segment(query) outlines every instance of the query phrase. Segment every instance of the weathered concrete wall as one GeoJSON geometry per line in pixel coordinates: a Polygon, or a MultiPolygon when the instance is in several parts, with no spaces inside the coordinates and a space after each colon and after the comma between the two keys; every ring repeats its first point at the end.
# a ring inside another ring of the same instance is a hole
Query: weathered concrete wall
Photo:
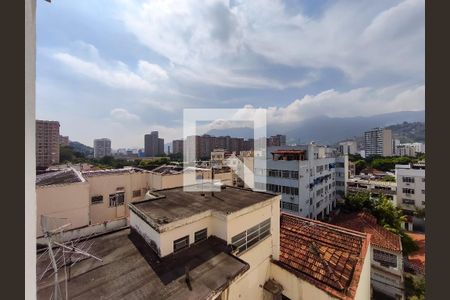
{"type": "Polygon", "coordinates": [[[38,238],[43,235],[41,224],[41,214],[53,218],[67,218],[67,222],[71,222],[71,226],[65,229],[73,229],[89,225],[89,184],[86,182],[81,182],[79,183],[75,183],[60,185],[56,185],[37,187],[36,192],[37,211],[36,220],[36,234],[38,238]]]}
{"type": "Polygon", "coordinates": [[[97,224],[129,216],[129,212],[128,203],[144,199],[145,193],[149,188],[149,180],[148,173],[129,173],[125,174],[112,174],[88,177],[85,179],[90,183],[89,200],[90,202],[92,197],[102,195],[103,197],[103,203],[91,204],[90,213],[90,224],[97,224]],[[124,205],[113,207],[109,207],[109,195],[116,193],[118,188],[123,188],[125,193],[125,200],[124,205]],[[141,190],[141,195],[137,197],[133,197],[133,191],[137,190],[141,190]]]}

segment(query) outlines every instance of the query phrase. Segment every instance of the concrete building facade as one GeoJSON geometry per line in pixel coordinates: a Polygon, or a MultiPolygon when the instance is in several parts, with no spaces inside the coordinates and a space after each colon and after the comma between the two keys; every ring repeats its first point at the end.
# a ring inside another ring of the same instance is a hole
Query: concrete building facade
{"type": "Polygon", "coordinates": [[[267,145],[268,147],[281,146],[285,146],[286,144],[286,135],[285,135],[277,134],[279,135],[270,136],[267,140],[267,145]]]}
{"type": "Polygon", "coordinates": [[[326,217],[336,205],[336,157],[328,155],[325,147],[314,144],[298,146],[269,147],[267,151],[267,157],[255,157],[255,159],[266,159],[267,170],[254,169],[255,179],[254,187],[258,190],[266,190],[275,193],[281,193],[282,197],[281,206],[282,210],[297,215],[314,219],[321,219],[326,217]],[[262,184],[264,181],[262,177],[265,177],[266,185],[262,184]]]}
{"type": "Polygon", "coordinates": [[[183,140],[173,140],[172,143],[172,153],[175,154],[182,154],[183,152],[183,140]]]}
{"type": "Polygon", "coordinates": [[[91,225],[112,221],[118,219],[129,217],[128,203],[144,199],[145,195],[150,188],[149,179],[149,171],[136,168],[124,168],[126,169],[86,171],[82,172],[82,175],[89,184],[89,203],[90,201],[89,220],[91,225]]]}
{"type": "Polygon", "coordinates": [[[60,133],[59,135],[60,126],[59,121],[36,120],[36,167],[47,167],[54,164],[58,164],[60,160],[60,133]]]}
{"type": "Polygon", "coordinates": [[[403,156],[414,157],[416,156],[416,148],[410,144],[400,144],[396,146],[395,150],[395,154],[399,156],[403,156]]]}
{"type": "Polygon", "coordinates": [[[357,148],[357,142],[355,141],[342,141],[344,142],[340,142],[338,146],[338,150],[341,154],[345,155],[346,154],[351,154],[353,155],[358,153],[357,148]]]}
{"type": "Polygon", "coordinates": [[[50,218],[52,222],[60,226],[66,223],[71,223],[65,230],[75,229],[89,225],[89,183],[83,177],[81,173],[72,168],[63,170],[37,176],[36,187],[37,217],[36,220],[36,236],[40,237],[44,234],[41,225],[41,220],[42,216],[50,218]]]}
{"type": "Polygon", "coordinates": [[[111,140],[107,138],[101,138],[99,139],[95,139],[94,142],[94,158],[101,158],[105,156],[111,156],[111,140]]]}
{"type": "Polygon", "coordinates": [[[355,194],[359,192],[365,192],[369,193],[370,197],[373,199],[378,199],[382,195],[388,198],[396,207],[397,203],[397,182],[392,182],[375,179],[364,178],[360,177],[355,177],[348,180],[348,184],[347,193],[350,194],[355,194]]]}
{"type": "Polygon", "coordinates": [[[342,197],[345,197],[347,194],[347,190],[349,178],[351,177],[351,171],[349,167],[349,162],[348,155],[338,155],[340,156],[336,156],[336,193],[342,197]]]}
{"type": "Polygon", "coordinates": [[[375,128],[365,132],[364,137],[365,157],[377,155],[382,156],[391,156],[394,154],[392,132],[390,129],[380,128],[375,128]]]}
{"type": "Polygon", "coordinates": [[[420,164],[398,165],[395,166],[395,173],[397,185],[397,206],[401,208],[405,211],[411,214],[417,209],[425,209],[425,163],[418,163],[420,164]]]}
{"type": "Polygon", "coordinates": [[[155,157],[160,156],[164,154],[164,139],[160,138],[159,139],[159,135],[158,131],[153,131],[149,134],[144,135],[144,148],[145,156],[148,157],[155,157]]]}

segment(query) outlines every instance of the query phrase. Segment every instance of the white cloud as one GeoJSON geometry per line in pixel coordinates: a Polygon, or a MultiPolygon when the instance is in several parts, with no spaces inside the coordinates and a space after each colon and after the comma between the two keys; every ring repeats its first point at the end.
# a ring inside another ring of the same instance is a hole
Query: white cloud
{"type": "Polygon", "coordinates": [[[139,60],[138,65],[140,75],[144,78],[149,81],[162,80],[166,80],[169,78],[167,72],[162,68],[158,65],[149,63],[149,62],[143,60],[139,60]]]}
{"type": "Polygon", "coordinates": [[[70,68],[71,71],[75,73],[96,81],[113,88],[121,88],[147,92],[155,91],[156,87],[155,84],[162,80],[166,80],[169,78],[167,72],[157,64],[153,64],[144,60],[139,60],[137,66],[137,71],[133,72],[128,65],[121,61],[106,61],[101,57],[97,48],[93,45],[80,41],[75,41],[72,51],[61,51],[53,53],[53,58],[70,68]]]}
{"type": "Polygon", "coordinates": [[[341,117],[368,116],[390,112],[403,111],[415,111],[424,109],[425,101],[425,89],[423,85],[409,87],[391,86],[386,88],[378,89],[367,87],[354,89],[344,92],[333,90],[324,91],[315,95],[307,95],[300,99],[295,100],[289,105],[282,107],[271,107],[268,111],[268,122],[278,124],[297,122],[306,119],[324,115],[330,117],[341,117]]]}
{"type": "Polygon", "coordinates": [[[352,1],[335,1],[318,17],[313,18],[301,13],[294,14],[284,5],[283,1],[265,0],[259,1],[239,1],[233,6],[226,0],[199,1],[195,0],[153,0],[151,1],[119,1],[120,5],[121,17],[127,29],[137,37],[139,41],[154,51],[168,58],[173,64],[175,69],[180,68],[179,74],[192,79],[199,78],[206,80],[210,84],[217,84],[225,86],[284,87],[281,83],[251,75],[249,71],[261,64],[261,57],[274,64],[318,69],[323,68],[338,68],[354,80],[360,79],[375,72],[382,72],[389,75],[406,75],[423,77],[424,67],[424,0],[406,0],[397,5],[391,1],[365,1],[356,3],[352,1]]]}
{"type": "Polygon", "coordinates": [[[123,108],[115,108],[110,111],[111,118],[112,116],[114,120],[121,121],[136,121],[140,120],[140,117],[139,116],[129,112],[129,111],[123,108]]]}
{"type": "Polygon", "coordinates": [[[122,63],[116,63],[115,68],[108,68],[102,67],[95,62],[90,62],[79,58],[68,53],[54,53],[54,58],[71,68],[72,71],[86,77],[111,87],[115,88],[138,89],[136,90],[151,91],[155,88],[148,82],[138,75],[128,70],[126,66],[122,63]]]}

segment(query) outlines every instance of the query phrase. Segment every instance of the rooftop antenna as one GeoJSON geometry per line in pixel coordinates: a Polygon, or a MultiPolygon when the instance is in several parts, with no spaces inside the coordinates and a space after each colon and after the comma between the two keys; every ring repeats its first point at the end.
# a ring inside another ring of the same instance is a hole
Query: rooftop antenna
{"type": "Polygon", "coordinates": [[[67,266],[71,267],[77,263],[81,258],[93,258],[99,261],[103,260],[93,255],[88,252],[94,242],[89,242],[89,240],[92,235],[87,237],[84,241],[80,243],[81,237],[76,240],[63,243],[57,241],[64,229],[72,224],[65,218],[52,218],[41,214],[41,224],[45,239],[47,243],[47,249],[38,259],[38,260],[48,252],[50,262],[41,274],[38,280],[42,280],[49,270],[54,269],[52,275],[54,276],[53,291],[50,298],[55,300],[64,299],[68,300],[67,271],[67,266]],[[65,296],[63,297],[59,282],[59,271],[64,267],[65,296]],[[65,221],[67,222],[59,226],[54,225],[58,222],[65,221]],[[66,260],[66,255],[69,255],[67,262],[66,260]],[[76,259],[72,262],[73,255],[76,259]],[[50,223],[54,223],[52,227],[50,223]]]}

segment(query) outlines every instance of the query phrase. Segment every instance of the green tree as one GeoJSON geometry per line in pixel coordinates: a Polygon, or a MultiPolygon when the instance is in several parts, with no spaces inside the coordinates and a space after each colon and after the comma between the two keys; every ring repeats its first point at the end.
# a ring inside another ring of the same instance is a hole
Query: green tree
{"type": "Polygon", "coordinates": [[[387,175],[385,176],[384,176],[382,180],[388,182],[396,182],[396,178],[393,176],[387,175]]]}
{"type": "Polygon", "coordinates": [[[355,162],[355,172],[356,174],[360,174],[361,171],[368,166],[368,165],[365,160],[359,160],[355,162]]]}
{"type": "Polygon", "coordinates": [[[75,158],[75,154],[74,156],[73,149],[69,146],[60,146],[60,162],[72,162],[75,158]]]}
{"type": "Polygon", "coordinates": [[[386,196],[382,195],[375,201],[372,212],[374,216],[376,216],[380,224],[386,228],[396,233],[400,233],[402,229],[402,222],[406,222],[406,218],[400,209],[394,206],[394,205],[386,196]]]}
{"type": "Polygon", "coordinates": [[[371,212],[373,209],[373,203],[368,192],[360,192],[353,194],[349,194],[345,200],[345,205],[346,209],[353,212],[366,211],[371,212]]]}
{"type": "Polygon", "coordinates": [[[418,276],[409,274],[405,274],[405,290],[406,298],[409,300],[425,300],[425,277],[423,276],[418,276]]]}

